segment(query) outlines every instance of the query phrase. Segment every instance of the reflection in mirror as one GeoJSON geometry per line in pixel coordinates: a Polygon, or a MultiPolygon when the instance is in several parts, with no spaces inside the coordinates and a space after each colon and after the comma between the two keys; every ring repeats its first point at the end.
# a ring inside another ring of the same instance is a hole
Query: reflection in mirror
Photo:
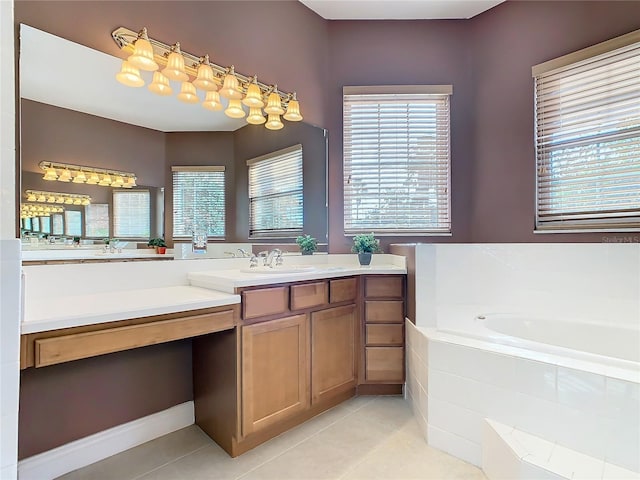
{"type": "MultiPolygon", "coordinates": [[[[21,186],[22,201],[26,203],[25,190],[90,195],[91,205],[63,205],[64,211],[22,218],[19,227],[31,245],[34,237],[40,237],[39,246],[53,247],[52,240],[69,244],[78,236],[82,245],[97,243],[102,246],[103,239],[116,238],[129,241],[129,247],[145,246],[149,237],[164,237],[170,246],[174,237],[172,166],[219,166],[225,169],[225,229],[221,242],[245,245],[249,242],[294,243],[295,238],[250,238],[247,160],[298,144],[303,146],[303,180],[304,230],[325,244],[327,237],[326,159],[326,131],[302,122],[288,123],[284,129],[274,132],[227,117],[222,113],[183,104],[174,98],[159,98],[147,91],[125,87],[114,80],[122,60],[21,24],[20,52],[21,186]],[[129,189],[70,181],[66,182],[45,180],[46,169],[41,168],[40,162],[52,162],[135,173],[137,186],[129,189]],[[83,64],[83,75],[75,75],[79,63],[83,64]]],[[[220,251],[227,256],[222,246],[209,251],[220,251]]]]}

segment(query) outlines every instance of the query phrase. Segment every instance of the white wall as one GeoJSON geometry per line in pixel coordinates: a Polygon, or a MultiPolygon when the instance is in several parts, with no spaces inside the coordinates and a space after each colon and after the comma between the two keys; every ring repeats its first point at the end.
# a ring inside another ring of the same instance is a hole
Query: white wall
{"type": "Polygon", "coordinates": [[[619,244],[481,244],[459,245],[418,245],[416,253],[417,326],[448,328],[454,327],[461,317],[472,317],[480,313],[497,312],[518,313],[609,324],[637,325],[640,318],[640,243],[619,244]]]}
{"type": "Polygon", "coordinates": [[[0,0],[0,479],[7,480],[16,478],[17,458],[17,428],[19,368],[20,243],[15,237],[15,123],[13,0],[0,0]]]}

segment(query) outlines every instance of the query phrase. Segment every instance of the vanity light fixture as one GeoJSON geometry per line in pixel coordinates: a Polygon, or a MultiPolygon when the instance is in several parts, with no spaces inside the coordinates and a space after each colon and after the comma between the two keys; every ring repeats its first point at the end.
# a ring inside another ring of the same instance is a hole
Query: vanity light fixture
{"type": "Polygon", "coordinates": [[[226,67],[211,63],[208,55],[198,56],[182,51],[179,43],[169,45],[149,37],[145,27],[138,33],[123,27],[119,27],[111,33],[114,42],[129,55],[123,62],[121,70],[116,76],[118,81],[128,86],[137,87],[144,85],[145,81],[139,70],[154,72],[152,81],[148,88],[152,93],[165,96],[174,93],[169,80],[181,82],[178,98],[187,103],[201,103],[203,107],[213,111],[223,110],[220,97],[225,98],[228,103],[224,113],[231,118],[242,118],[246,116],[243,105],[249,108],[248,123],[259,125],[264,123],[267,129],[276,130],[284,128],[280,116],[289,121],[299,121],[303,119],[295,92],[289,93],[280,91],[276,85],[271,86],[257,80],[257,76],[250,77],[236,72],[234,66],[226,67]],[[196,91],[206,92],[204,102],[196,91]],[[268,122],[264,114],[268,115],[268,122]]]}
{"type": "Polygon", "coordinates": [[[51,213],[61,213],[64,211],[64,207],[58,206],[52,206],[47,204],[33,203],[21,203],[21,218],[31,218],[39,216],[50,216],[51,213]]]}
{"type": "Polygon", "coordinates": [[[37,202],[43,204],[50,204],[54,203],[58,204],[79,205],[89,205],[91,202],[91,197],[88,195],[53,192],[49,192],[30,190],[26,190],[25,195],[27,202],[37,202]]]}
{"type": "Polygon", "coordinates": [[[43,180],[69,182],[80,184],[107,186],[118,188],[132,188],[136,186],[136,176],[134,173],[83,166],[44,161],[40,161],[39,166],[44,172],[43,180]]]}

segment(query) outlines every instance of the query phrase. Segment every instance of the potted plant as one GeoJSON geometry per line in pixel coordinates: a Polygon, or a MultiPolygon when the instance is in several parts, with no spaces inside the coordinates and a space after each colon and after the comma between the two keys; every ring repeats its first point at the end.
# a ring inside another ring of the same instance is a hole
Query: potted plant
{"type": "Polygon", "coordinates": [[[369,265],[371,261],[371,255],[374,253],[381,253],[380,242],[375,236],[373,232],[369,234],[358,234],[353,237],[352,253],[357,253],[360,265],[369,265]]]}
{"type": "Polygon", "coordinates": [[[155,247],[156,253],[159,254],[165,254],[166,252],[166,244],[163,238],[153,238],[148,241],[148,246],[155,247]]]}
{"type": "Polygon", "coordinates": [[[312,255],[317,249],[317,240],[313,237],[309,235],[301,235],[296,238],[296,242],[300,249],[302,255],[312,255]]]}

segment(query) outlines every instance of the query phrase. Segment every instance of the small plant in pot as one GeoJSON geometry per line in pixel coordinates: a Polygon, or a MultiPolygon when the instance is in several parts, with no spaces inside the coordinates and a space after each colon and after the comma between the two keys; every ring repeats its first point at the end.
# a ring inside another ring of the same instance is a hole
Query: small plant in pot
{"type": "Polygon", "coordinates": [[[317,240],[309,235],[301,235],[296,238],[296,242],[300,249],[302,255],[312,255],[317,249],[317,240]]]}
{"type": "Polygon", "coordinates": [[[165,254],[166,252],[166,244],[163,238],[153,238],[148,241],[148,246],[155,247],[156,253],[161,254],[165,254]]]}
{"type": "Polygon", "coordinates": [[[368,234],[358,234],[353,237],[352,253],[357,253],[360,265],[369,265],[371,261],[371,255],[374,253],[381,253],[382,251],[379,240],[375,238],[374,233],[368,234]]]}

